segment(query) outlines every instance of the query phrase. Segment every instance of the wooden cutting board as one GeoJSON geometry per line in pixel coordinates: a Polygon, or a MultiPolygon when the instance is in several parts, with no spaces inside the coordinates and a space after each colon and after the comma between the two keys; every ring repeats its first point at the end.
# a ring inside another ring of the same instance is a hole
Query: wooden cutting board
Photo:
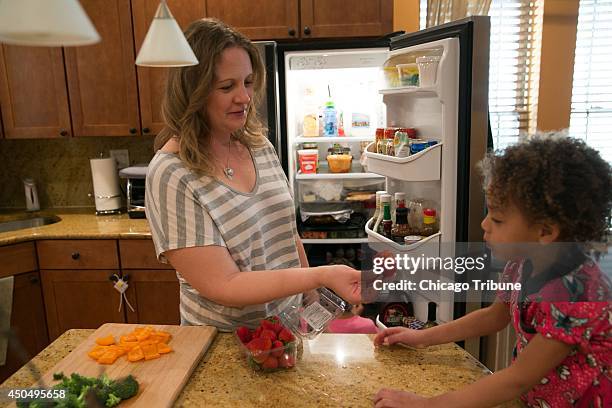
{"type": "Polygon", "coordinates": [[[103,325],[99,328],[67,356],[43,376],[47,388],[56,383],[53,379],[53,373],[62,372],[67,376],[74,372],[87,376],[96,377],[105,372],[111,378],[116,379],[132,374],[139,383],[139,392],[135,397],[121,402],[120,407],[169,407],[176,399],[189,378],[192,372],[212,342],[217,332],[216,328],[208,326],[194,326],[150,325],[156,329],[166,331],[172,334],[172,338],[168,344],[173,350],[157,359],[132,363],[127,360],[126,356],[119,357],[112,366],[99,364],[87,355],[88,351],[92,349],[97,338],[113,334],[117,342],[120,336],[130,332],[137,327],[144,327],[147,325],[109,323],[103,325]]]}

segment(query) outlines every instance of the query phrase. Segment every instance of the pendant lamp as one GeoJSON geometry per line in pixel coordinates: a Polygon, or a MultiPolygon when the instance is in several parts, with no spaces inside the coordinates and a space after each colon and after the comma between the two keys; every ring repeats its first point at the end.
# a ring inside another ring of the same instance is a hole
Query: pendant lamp
{"type": "Polygon", "coordinates": [[[100,41],[100,36],[80,4],[78,0],[0,0],[0,42],[14,45],[37,46],[77,46],[93,44],[100,41]]]}
{"type": "Polygon", "coordinates": [[[178,24],[170,12],[165,0],[161,0],[160,4],[144,40],[136,59],[136,65],[154,67],[175,67],[197,65],[198,61],[182,32],[178,24]]]}

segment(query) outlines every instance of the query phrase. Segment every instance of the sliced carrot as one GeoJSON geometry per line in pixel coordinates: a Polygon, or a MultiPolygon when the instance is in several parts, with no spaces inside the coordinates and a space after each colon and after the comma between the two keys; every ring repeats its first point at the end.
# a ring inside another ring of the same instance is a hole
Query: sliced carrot
{"type": "Polygon", "coordinates": [[[107,336],[96,339],[96,343],[99,345],[104,346],[108,346],[116,343],[113,335],[109,335],[107,336]]]}
{"type": "Polygon", "coordinates": [[[132,332],[119,336],[119,342],[115,343],[115,337],[111,334],[107,336],[96,339],[96,345],[88,352],[88,356],[96,360],[101,364],[113,364],[119,356],[127,355],[127,361],[134,362],[143,360],[149,360],[159,358],[161,354],[171,353],[173,350],[168,344],[172,336],[169,332],[159,331],[150,326],[135,328],[132,332]]]}
{"type": "Polygon", "coordinates": [[[97,345],[92,349],[88,352],[88,356],[95,360],[97,360],[108,350],[106,349],[110,346],[101,346],[97,345]]]}
{"type": "Polygon", "coordinates": [[[150,345],[145,345],[141,346],[142,350],[143,351],[145,360],[149,360],[159,358],[160,356],[161,355],[157,352],[157,348],[156,345],[152,344],[150,345]]]}
{"type": "Polygon", "coordinates": [[[160,354],[165,354],[171,352],[172,350],[167,344],[163,343],[157,343],[156,346],[157,348],[157,352],[160,354]]]}
{"type": "Polygon", "coordinates": [[[101,364],[113,364],[118,357],[118,355],[113,351],[109,350],[100,357],[97,361],[101,364]]]}
{"type": "Polygon", "coordinates": [[[126,335],[120,336],[120,342],[124,343],[131,342],[138,342],[138,341],[137,337],[133,334],[128,334],[126,335]]]}
{"type": "Polygon", "coordinates": [[[137,346],[130,350],[127,356],[128,361],[133,362],[135,362],[144,359],[144,354],[140,346],[137,346]]]}

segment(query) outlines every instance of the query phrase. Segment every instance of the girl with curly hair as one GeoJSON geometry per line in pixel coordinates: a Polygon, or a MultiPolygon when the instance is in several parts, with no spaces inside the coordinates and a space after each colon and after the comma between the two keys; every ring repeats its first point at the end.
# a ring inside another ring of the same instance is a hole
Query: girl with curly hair
{"type": "Polygon", "coordinates": [[[553,139],[549,136],[535,138],[508,148],[500,155],[491,155],[481,163],[487,200],[488,213],[482,223],[484,239],[495,257],[507,261],[501,281],[521,284],[521,291],[499,291],[493,304],[449,323],[419,331],[399,327],[384,330],[375,337],[376,345],[402,343],[415,347],[423,347],[492,334],[512,323],[518,337],[511,366],[459,390],[429,398],[402,391],[382,389],[375,396],[375,407],[490,407],[519,397],[528,407],[612,407],[612,310],[610,281],[586,251],[588,241],[604,241],[612,209],[612,174],[610,165],[594,150],[581,141],[562,137],[553,139]]]}

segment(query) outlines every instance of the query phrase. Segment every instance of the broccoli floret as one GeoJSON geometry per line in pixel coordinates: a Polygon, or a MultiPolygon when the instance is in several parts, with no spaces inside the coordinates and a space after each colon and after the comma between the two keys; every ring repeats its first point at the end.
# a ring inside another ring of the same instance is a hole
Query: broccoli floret
{"type": "Polygon", "coordinates": [[[128,376],[122,379],[116,381],[112,384],[110,392],[121,399],[128,399],[134,396],[138,393],[139,385],[132,375],[128,375],[128,376]]]}
{"type": "MultiPolygon", "coordinates": [[[[100,405],[104,405],[108,407],[113,407],[119,404],[121,400],[130,398],[138,393],[138,383],[131,374],[129,376],[117,381],[110,379],[106,374],[102,374],[99,378],[87,377],[74,373],[67,377],[62,372],[53,374],[54,381],[61,381],[52,388],[66,390],[66,397],[60,400],[56,400],[56,407],[69,408],[83,408],[98,401],[100,405]]],[[[28,404],[22,406],[29,407],[40,407],[35,403],[28,404]]],[[[48,404],[43,404],[39,406],[45,408],[48,404]]]]}
{"type": "Polygon", "coordinates": [[[66,378],[63,372],[58,372],[60,373],[54,373],[53,376],[53,380],[57,381],[64,380],[62,379],[66,378]]]}
{"type": "Polygon", "coordinates": [[[107,399],[105,402],[105,406],[108,407],[113,407],[119,404],[122,400],[122,399],[111,393],[112,394],[109,394],[107,399]]]}

